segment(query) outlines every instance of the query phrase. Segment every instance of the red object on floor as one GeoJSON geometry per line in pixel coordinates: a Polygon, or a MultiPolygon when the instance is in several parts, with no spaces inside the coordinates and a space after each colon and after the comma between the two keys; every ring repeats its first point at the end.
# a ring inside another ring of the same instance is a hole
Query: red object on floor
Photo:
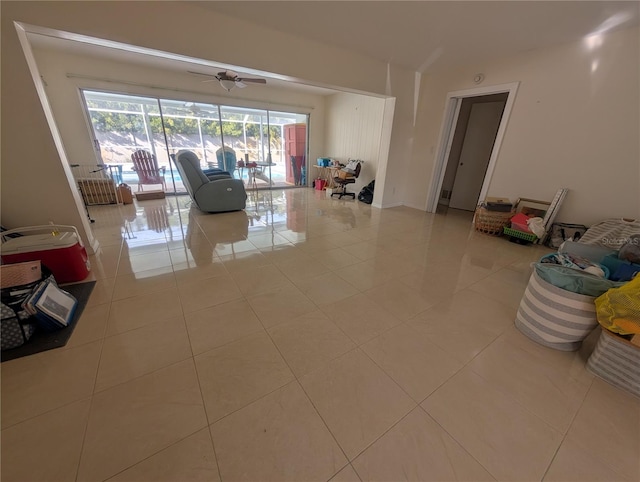
{"type": "Polygon", "coordinates": [[[527,220],[531,218],[523,213],[518,213],[510,219],[512,228],[523,232],[532,233],[528,226],[527,220]]]}
{"type": "Polygon", "coordinates": [[[1,253],[2,262],[7,264],[38,260],[50,270],[59,284],[84,280],[90,272],[90,262],[85,248],[74,226],[42,226],[23,228],[2,232],[3,239],[7,239],[1,246],[1,253]],[[24,233],[38,231],[49,231],[45,234],[32,234],[11,238],[5,238],[6,234],[17,233],[24,233]]]}
{"type": "Polygon", "coordinates": [[[326,187],[327,183],[327,181],[322,179],[316,179],[315,182],[315,189],[318,190],[322,190],[326,187]]]}

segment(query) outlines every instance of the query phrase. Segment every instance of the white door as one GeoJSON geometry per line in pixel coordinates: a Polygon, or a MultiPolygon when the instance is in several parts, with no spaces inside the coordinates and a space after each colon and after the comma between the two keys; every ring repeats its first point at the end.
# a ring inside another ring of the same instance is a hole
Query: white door
{"type": "Polygon", "coordinates": [[[449,207],[462,210],[475,211],[494,144],[505,102],[495,102],[477,103],[472,106],[454,183],[450,200],[449,207]]]}

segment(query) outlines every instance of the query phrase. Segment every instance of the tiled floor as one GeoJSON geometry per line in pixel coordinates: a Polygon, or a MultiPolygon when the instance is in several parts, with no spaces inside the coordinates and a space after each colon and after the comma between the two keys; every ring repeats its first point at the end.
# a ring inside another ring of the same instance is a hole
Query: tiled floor
{"type": "Polygon", "coordinates": [[[246,212],[207,215],[190,208],[186,196],[125,206],[92,207],[94,230],[103,248],[92,259],[96,287],[68,346],[2,364],[2,481],[154,481],[219,480],[324,481],[566,480],[636,481],[640,479],[640,401],[589,374],[584,366],[598,332],[576,353],[558,352],[535,344],[513,328],[514,316],[529,275],[529,264],[547,251],[542,247],[518,245],[473,231],[468,212],[433,215],[407,208],[377,209],[355,201],[331,200],[311,188],[251,194],[246,212]]]}

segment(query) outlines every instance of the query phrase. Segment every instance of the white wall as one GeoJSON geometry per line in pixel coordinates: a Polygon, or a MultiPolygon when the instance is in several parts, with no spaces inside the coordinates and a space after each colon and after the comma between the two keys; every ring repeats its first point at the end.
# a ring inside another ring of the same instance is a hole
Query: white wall
{"type": "MultiPolygon", "coordinates": [[[[416,149],[414,134],[414,95],[415,77],[414,73],[389,65],[389,81],[386,87],[386,94],[394,97],[393,102],[387,101],[386,107],[393,110],[389,113],[392,117],[392,134],[388,142],[388,157],[386,161],[379,164],[373,205],[381,207],[391,207],[404,204],[424,210],[424,206],[415,206],[407,203],[407,193],[405,187],[408,177],[413,176],[410,165],[410,161],[413,157],[416,149]]],[[[385,153],[386,148],[380,150],[385,153]]]]}
{"type": "Polygon", "coordinates": [[[606,218],[615,217],[640,218],[640,152],[638,140],[640,130],[639,113],[640,65],[638,27],[604,35],[598,48],[589,49],[584,41],[529,52],[520,56],[480,65],[470,65],[457,71],[428,77],[423,81],[414,155],[411,159],[405,199],[408,205],[425,206],[430,178],[443,115],[445,97],[448,92],[472,88],[474,74],[482,72],[486,75],[482,86],[503,84],[518,81],[520,85],[490,186],[488,195],[551,200],[558,188],[567,187],[570,191],[559,213],[558,220],[589,225],[606,218]]]}
{"type": "Polygon", "coordinates": [[[349,187],[350,191],[357,194],[363,186],[367,184],[376,177],[379,160],[379,151],[381,140],[385,99],[355,94],[339,93],[327,97],[326,104],[325,131],[325,152],[321,157],[329,157],[344,163],[349,159],[359,159],[365,161],[361,166],[361,173],[355,184],[349,187]]]}
{"type": "Polygon", "coordinates": [[[324,134],[324,97],[303,92],[285,91],[265,85],[252,85],[244,89],[235,89],[228,93],[215,83],[203,83],[193,76],[100,58],[95,58],[47,49],[35,49],[34,53],[39,70],[47,85],[46,89],[65,147],[70,163],[85,164],[95,162],[88,126],[80,100],[79,88],[83,88],[207,103],[219,103],[223,105],[238,105],[254,108],[264,108],[310,114],[310,153],[319,153],[323,152],[324,134]],[[106,81],[78,77],[74,75],[113,80],[106,81]],[[73,73],[74,77],[68,78],[67,73],[73,73]],[[166,88],[153,88],[149,86],[162,86],[166,88]],[[124,82],[140,84],[132,85],[124,82]]]}

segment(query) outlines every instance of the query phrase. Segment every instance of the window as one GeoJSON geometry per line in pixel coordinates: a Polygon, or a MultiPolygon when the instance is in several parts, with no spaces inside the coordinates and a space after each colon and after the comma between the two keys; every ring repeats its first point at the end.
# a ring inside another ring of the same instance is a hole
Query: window
{"type": "MultiPolygon", "coordinates": [[[[137,189],[138,178],[132,164],[131,155],[135,150],[145,149],[156,157],[159,167],[164,167],[167,190],[177,192],[185,192],[182,181],[169,158],[181,149],[191,149],[199,156],[202,169],[218,167],[227,169],[236,177],[257,188],[285,187],[297,184],[290,175],[290,167],[285,140],[285,126],[293,124],[307,125],[308,115],[231,106],[227,106],[84,90],[83,94],[97,147],[98,163],[116,167],[122,181],[137,189]],[[237,161],[257,163],[257,167],[248,169],[238,162],[233,166],[220,161],[218,155],[223,147],[234,149],[237,161]]],[[[306,142],[305,138],[305,153],[303,157],[306,165],[306,142]]]]}

